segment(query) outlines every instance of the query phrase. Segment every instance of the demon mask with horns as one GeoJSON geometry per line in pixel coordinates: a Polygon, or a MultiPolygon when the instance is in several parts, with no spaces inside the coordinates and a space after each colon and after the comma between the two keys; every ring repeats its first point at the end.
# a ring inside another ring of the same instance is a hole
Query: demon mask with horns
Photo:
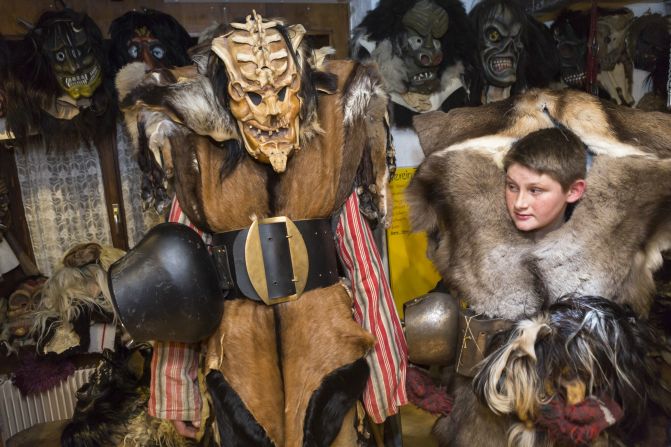
{"type": "MultiPolygon", "coordinates": [[[[151,237],[111,270],[112,290],[125,325],[138,335],[158,340],[154,355],[162,357],[151,375],[161,382],[169,372],[158,365],[173,365],[175,361],[163,341],[195,342],[176,328],[197,324],[215,331],[207,343],[207,383],[224,445],[331,445],[351,430],[352,404],[370,376],[365,356],[374,338],[352,320],[351,299],[338,279],[337,254],[348,248],[333,243],[346,235],[332,232],[330,220],[346,203],[353,205],[367,196],[380,222],[386,219],[387,156],[391,154],[386,124],[386,98],[374,66],[350,61],[327,61],[325,52],[309,50],[302,41],[305,31],[301,25],[286,26],[278,20],[266,20],[254,12],[241,23],[232,23],[194,58],[196,66],[145,73],[143,64],[129,64],[120,71],[116,80],[127,127],[134,142],[156,154],[175,190],[182,211],[194,225],[212,233],[217,272],[224,278],[225,298],[200,313],[206,320],[176,321],[191,314],[175,312],[168,326],[158,317],[159,331],[146,331],[153,324],[137,323],[123,300],[139,294],[124,294],[125,285],[146,284],[148,277],[133,284],[132,276],[156,249],[166,253],[186,238],[163,239],[160,245],[151,237]]],[[[180,256],[179,269],[186,271],[192,263],[187,256],[180,256]]],[[[347,206],[343,211],[360,221],[360,211],[347,206]]],[[[169,264],[170,256],[156,256],[169,264]]],[[[215,277],[214,290],[221,285],[215,277]]]]}
{"type": "Polygon", "coordinates": [[[550,32],[544,25],[528,15],[518,3],[513,0],[483,0],[474,7],[469,14],[477,36],[477,45],[479,68],[480,72],[471,85],[472,104],[493,102],[521,92],[532,87],[544,87],[557,78],[559,73],[559,58],[550,32]]]}
{"type": "Polygon", "coordinates": [[[382,0],[374,10],[370,11],[355,31],[353,54],[358,60],[374,59],[380,67],[386,89],[394,105],[393,122],[397,127],[410,127],[412,115],[433,110],[444,110],[463,105],[466,99],[465,78],[474,66],[472,47],[474,43],[474,37],[464,9],[459,1],[447,0],[408,0],[400,1],[382,0]]]}
{"type": "Polygon", "coordinates": [[[170,15],[152,9],[144,9],[140,11],[130,11],[114,20],[110,26],[109,32],[111,41],[110,60],[113,69],[117,71],[126,64],[132,62],[144,62],[149,69],[165,68],[188,65],[190,61],[187,52],[191,42],[188,32],[170,15]]]}
{"type": "Polygon", "coordinates": [[[671,117],[661,113],[650,113],[618,106],[576,90],[533,90],[521,96],[482,106],[419,116],[414,120],[426,157],[408,188],[415,229],[428,231],[429,254],[451,292],[469,305],[458,319],[457,373],[475,375],[473,390],[468,384],[457,387],[453,413],[438,422],[434,430],[443,446],[549,445],[570,438],[572,445],[590,445],[604,428],[615,425],[609,434],[622,437],[624,445],[633,445],[647,422],[645,411],[653,403],[668,407],[669,398],[657,381],[650,352],[656,352],[647,318],[652,308],[654,292],[653,272],[662,265],[662,252],[671,248],[671,117]],[[538,240],[516,228],[507,211],[504,196],[506,176],[501,162],[516,141],[538,130],[555,127],[574,132],[588,151],[587,191],[564,224],[538,240]],[[477,370],[465,364],[475,354],[481,360],[488,344],[495,350],[477,370]],[[619,416],[604,418],[603,408],[619,416]],[[496,333],[513,328],[506,337],[496,333]]]}
{"type": "Polygon", "coordinates": [[[105,114],[111,111],[109,82],[106,58],[103,51],[102,36],[99,29],[88,16],[67,9],[60,11],[50,11],[43,14],[35,26],[17,46],[7,84],[7,127],[20,140],[24,140],[32,129],[41,132],[49,146],[64,147],[72,144],[73,134],[83,137],[87,141],[92,141],[95,135],[100,135],[101,126],[108,128],[111,120],[105,119],[105,114]]]}

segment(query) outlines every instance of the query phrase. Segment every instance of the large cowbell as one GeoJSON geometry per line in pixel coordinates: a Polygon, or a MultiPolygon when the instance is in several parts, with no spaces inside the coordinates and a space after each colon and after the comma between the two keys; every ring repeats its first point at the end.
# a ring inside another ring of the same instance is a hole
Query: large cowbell
{"type": "Polygon", "coordinates": [[[184,225],[172,223],[165,223],[152,228],[136,246],[109,268],[108,280],[113,303],[124,327],[136,341],[147,341],[151,340],[184,342],[191,343],[201,341],[213,333],[220,321],[223,313],[224,299],[219,283],[216,269],[205,244],[195,231],[184,225]]]}

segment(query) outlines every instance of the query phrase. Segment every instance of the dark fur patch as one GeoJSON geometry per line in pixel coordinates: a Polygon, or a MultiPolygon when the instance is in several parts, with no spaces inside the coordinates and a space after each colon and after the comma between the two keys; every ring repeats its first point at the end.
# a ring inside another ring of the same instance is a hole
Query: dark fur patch
{"type": "Polygon", "coordinates": [[[336,74],[320,71],[313,71],[311,74],[311,80],[314,86],[317,91],[326,93],[331,94],[337,92],[337,87],[338,79],[336,74]]]}
{"type": "Polygon", "coordinates": [[[146,399],[140,388],[149,386],[149,364],[151,357],[151,350],[145,350],[142,355],[145,359],[145,365],[138,378],[138,372],[130,369],[128,362],[133,352],[119,346],[116,353],[106,352],[104,361],[86,384],[77,391],[77,402],[72,420],[64,429],[61,438],[62,447],[97,447],[105,445],[119,445],[127,431],[126,424],[134,417],[146,408],[146,399]]]}
{"type": "Polygon", "coordinates": [[[273,443],[262,428],[247,409],[238,395],[228,383],[220,371],[211,371],[207,376],[206,381],[214,406],[214,410],[221,439],[222,447],[275,447],[273,443]]]}
{"type": "Polygon", "coordinates": [[[363,391],[369,375],[369,368],[364,358],[353,363],[339,368],[326,376],[319,389],[314,393],[309,402],[304,423],[304,434],[303,447],[327,447],[331,444],[340,431],[345,414],[350,410],[363,391]]]}

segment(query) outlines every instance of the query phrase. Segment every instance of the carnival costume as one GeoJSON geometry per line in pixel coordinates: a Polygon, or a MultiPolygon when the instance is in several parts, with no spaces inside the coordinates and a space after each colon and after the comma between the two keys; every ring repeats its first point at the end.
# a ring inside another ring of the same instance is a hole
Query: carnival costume
{"type": "Polygon", "coordinates": [[[395,405],[405,403],[404,383],[405,347],[395,311],[385,314],[392,317],[378,327],[380,310],[390,305],[388,290],[375,294],[373,303],[356,297],[355,314],[363,301],[378,317],[361,323],[375,332],[373,337],[352,319],[352,297],[337,271],[336,247],[357,295],[359,283],[369,290],[379,288],[380,273],[366,270],[372,263],[351,267],[361,257],[378,259],[367,226],[343,224],[342,219],[362,219],[357,207],[360,202],[382,222],[387,221],[386,192],[390,147],[386,124],[386,100],[373,67],[346,61],[324,62],[322,53],[309,51],[301,42],[305,32],[301,25],[285,26],[280,22],[265,20],[255,13],[214,40],[197,67],[155,71],[144,77],[144,66],[128,65],[116,79],[128,129],[139,146],[148,145],[160,158],[167,176],[172,178],[178,201],[191,223],[212,234],[212,245],[226,299],[220,324],[207,343],[206,382],[222,445],[355,445],[353,406],[369,380],[369,369],[380,374],[378,355],[390,360],[399,370],[381,372],[388,387],[382,416],[396,412],[395,405]],[[329,219],[345,206],[335,238],[329,219]],[[239,248],[255,240],[259,243],[253,251],[239,248]],[[352,228],[365,234],[346,235],[352,228]],[[367,362],[363,357],[376,345],[367,362]],[[348,250],[343,244],[357,244],[348,250]]]}

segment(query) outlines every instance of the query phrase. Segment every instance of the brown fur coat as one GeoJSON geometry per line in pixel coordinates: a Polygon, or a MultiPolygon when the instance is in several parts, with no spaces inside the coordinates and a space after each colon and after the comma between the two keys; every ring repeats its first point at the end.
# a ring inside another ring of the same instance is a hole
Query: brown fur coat
{"type": "Polygon", "coordinates": [[[651,274],[662,264],[661,251],[671,247],[671,117],[661,113],[648,113],[609,104],[581,92],[534,90],[520,97],[477,108],[456,109],[448,113],[437,112],[416,117],[415,125],[427,157],[418,170],[408,190],[414,229],[428,232],[430,240],[429,256],[450,286],[479,312],[490,316],[514,319],[535,314],[543,303],[553,302],[564,294],[599,295],[632,307],[638,315],[646,316],[650,308],[654,285],[651,274]],[[514,227],[506,211],[504,199],[504,174],[500,161],[513,142],[533,131],[553,126],[553,119],[570,129],[580,137],[595,157],[587,178],[587,192],[575,209],[569,221],[536,244],[514,227]]]}

